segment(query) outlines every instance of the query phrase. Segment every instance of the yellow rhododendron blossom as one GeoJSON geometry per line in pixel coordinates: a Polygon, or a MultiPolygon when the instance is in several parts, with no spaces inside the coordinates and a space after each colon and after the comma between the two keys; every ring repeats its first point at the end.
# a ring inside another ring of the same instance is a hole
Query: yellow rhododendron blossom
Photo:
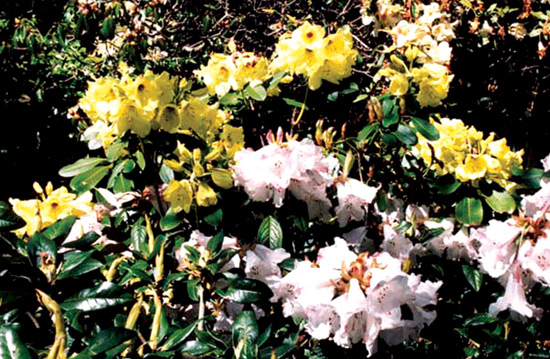
{"type": "Polygon", "coordinates": [[[161,129],[167,132],[171,133],[175,133],[179,127],[181,120],[179,110],[175,105],[169,104],[163,107],[158,116],[158,122],[161,129]]]}
{"type": "Polygon", "coordinates": [[[63,187],[54,190],[50,181],[44,191],[38,183],[33,184],[34,189],[40,195],[41,200],[22,200],[10,198],[9,201],[13,208],[14,212],[26,222],[26,226],[14,231],[20,238],[26,235],[31,236],[36,232],[41,230],[51,225],[61,219],[71,216],[81,216],[92,211],[93,207],[91,202],[92,198],[92,194],[88,192],[79,196],[68,192],[67,188],[63,187]]]}
{"type": "Polygon", "coordinates": [[[236,127],[229,125],[224,125],[223,130],[220,136],[221,141],[229,158],[233,158],[236,152],[240,150],[244,147],[244,133],[242,127],[236,127]]]}
{"type": "Polygon", "coordinates": [[[171,180],[169,184],[164,193],[164,199],[168,202],[170,202],[172,211],[175,213],[181,212],[182,210],[189,213],[193,199],[193,192],[191,182],[187,180],[175,181],[177,180],[171,180]]]}
{"type": "Polygon", "coordinates": [[[206,207],[217,204],[217,198],[216,193],[208,184],[204,182],[199,182],[198,189],[196,195],[196,201],[198,206],[206,207]]]}
{"type": "Polygon", "coordinates": [[[442,118],[439,123],[434,121],[434,126],[438,129],[440,137],[437,141],[429,141],[420,134],[419,141],[414,150],[424,161],[427,165],[431,164],[433,169],[440,175],[454,174],[460,182],[474,182],[482,179],[496,183],[509,191],[515,184],[509,181],[513,168],[521,168],[523,150],[514,152],[507,146],[505,139],[494,141],[494,134],[484,137],[482,132],[477,130],[473,127],[468,127],[460,120],[453,120],[446,118],[442,118]],[[432,159],[432,148],[436,158],[432,159]]]}
{"type": "Polygon", "coordinates": [[[307,22],[292,32],[282,36],[276,45],[275,56],[270,66],[270,72],[285,71],[292,75],[306,75],[310,89],[315,90],[321,86],[322,80],[337,84],[343,79],[350,76],[358,53],[353,47],[353,41],[351,33],[348,28],[341,28],[334,34],[325,37],[325,30],[320,26],[307,22]]]}

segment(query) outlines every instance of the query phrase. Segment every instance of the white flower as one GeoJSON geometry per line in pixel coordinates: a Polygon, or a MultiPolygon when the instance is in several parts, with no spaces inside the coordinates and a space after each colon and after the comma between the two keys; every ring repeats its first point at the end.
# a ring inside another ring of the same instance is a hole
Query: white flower
{"type": "Polygon", "coordinates": [[[373,202],[378,188],[371,187],[355,179],[347,178],[344,183],[338,182],[336,185],[338,200],[339,205],[336,208],[336,213],[338,217],[338,222],[340,227],[344,227],[350,220],[354,220],[358,221],[363,219],[368,205],[373,202]]]}
{"type": "MultiPolygon", "coordinates": [[[[278,264],[290,257],[290,254],[281,248],[273,250],[258,243],[253,250],[246,251],[245,262],[246,262],[245,271],[248,278],[259,280],[265,283],[275,292],[279,288],[281,277],[281,272],[278,264]]],[[[271,300],[276,301],[278,297],[275,295],[271,300]]]]}

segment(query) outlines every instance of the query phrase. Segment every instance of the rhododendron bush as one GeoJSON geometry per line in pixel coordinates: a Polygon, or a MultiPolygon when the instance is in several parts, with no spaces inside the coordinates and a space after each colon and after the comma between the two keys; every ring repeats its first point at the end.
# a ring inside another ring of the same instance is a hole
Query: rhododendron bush
{"type": "Polygon", "coordinates": [[[464,28],[482,46],[495,46],[502,30],[519,42],[526,36],[538,39],[531,55],[542,60],[550,37],[550,5],[543,1],[500,2],[486,7],[482,1],[327,1],[320,4],[241,4],[248,14],[237,17],[229,3],[205,1],[204,8],[174,0],[124,1],[79,0],[65,6],[66,21],[85,26],[93,41],[86,47],[76,42],[82,32],[65,41],[61,23],[56,36],[63,41],[61,57],[81,59],[71,76],[86,79],[71,96],[63,120],[75,127],[67,134],[77,141],[80,151],[65,150],[67,160],[52,176],[33,183],[21,196],[8,192],[0,208],[0,358],[273,358],[396,357],[514,358],[550,356],[549,313],[550,278],[550,155],[532,153],[505,136],[510,132],[468,119],[456,92],[467,78],[460,70],[460,53],[473,44],[464,40],[464,28]],[[208,33],[210,25],[221,31],[208,33]]]}

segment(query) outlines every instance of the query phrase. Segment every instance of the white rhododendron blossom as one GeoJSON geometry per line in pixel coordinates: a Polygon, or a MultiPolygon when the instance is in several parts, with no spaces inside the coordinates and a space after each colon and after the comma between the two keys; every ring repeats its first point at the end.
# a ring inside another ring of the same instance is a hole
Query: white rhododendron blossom
{"type": "Polygon", "coordinates": [[[401,261],[384,252],[371,255],[364,253],[358,255],[351,251],[343,239],[335,237],[335,244],[319,250],[317,264],[306,261],[298,263],[294,270],[282,279],[278,294],[282,301],[285,315],[299,317],[306,320],[306,329],[313,338],[320,339],[332,338],[338,346],[347,347],[359,342],[365,343],[370,356],[376,352],[377,337],[381,336],[388,344],[392,345],[416,338],[423,327],[432,323],[436,316],[435,312],[427,310],[428,306],[436,304],[437,298],[436,293],[442,282],[422,282],[420,276],[403,272],[401,261]],[[407,305],[413,317],[403,319],[401,307],[407,305]]]}
{"type": "Polygon", "coordinates": [[[235,185],[242,186],[253,201],[272,201],[276,207],[282,206],[284,197],[288,189],[297,199],[307,202],[310,218],[321,217],[328,220],[331,204],[326,195],[326,188],[332,184],[334,174],[338,167],[338,160],[332,156],[324,157],[321,147],[316,146],[309,138],[301,141],[290,141],[282,143],[271,143],[256,151],[249,149],[244,149],[236,153],[234,158],[237,164],[233,166],[235,185]]]}
{"type": "Polygon", "coordinates": [[[373,202],[378,188],[371,187],[355,179],[347,178],[345,181],[336,183],[337,195],[339,204],[336,208],[336,213],[340,227],[346,226],[349,221],[352,220],[358,221],[363,220],[368,205],[373,202]]]}
{"type": "MultiPolygon", "coordinates": [[[[286,259],[290,258],[290,254],[281,248],[275,249],[271,249],[258,243],[254,248],[247,250],[244,259],[246,263],[245,268],[245,273],[248,278],[259,280],[267,284],[274,293],[277,292],[282,276],[281,271],[278,265],[286,259]]],[[[275,295],[271,298],[272,302],[277,300],[277,295],[275,295]]]]}
{"type": "Polygon", "coordinates": [[[496,315],[503,310],[510,310],[512,316],[521,319],[533,317],[540,319],[543,312],[527,301],[526,290],[530,289],[536,282],[546,286],[550,285],[550,229],[548,225],[550,202],[550,184],[543,181],[541,184],[542,188],[536,193],[523,199],[520,215],[503,222],[491,219],[488,226],[473,230],[469,237],[477,243],[478,260],[482,270],[494,278],[498,278],[505,288],[505,294],[489,307],[489,314],[496,315]]]}

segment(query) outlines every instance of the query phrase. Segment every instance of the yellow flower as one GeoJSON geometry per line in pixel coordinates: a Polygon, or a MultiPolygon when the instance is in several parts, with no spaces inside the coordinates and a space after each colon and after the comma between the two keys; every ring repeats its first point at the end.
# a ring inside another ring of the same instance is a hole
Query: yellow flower
{"type": "Polygon", "coordinates": [[[396,72],[392,77],[389,89],[390,93],[396,96],[400,96],[406,94],[408,91],[409,87],[409,83],[407,77],[402,73],[396,72]]]}
{"type": "Polygon", "coordinates": [[[233,158],[236,152],[240,150],[244,147],[244,135],[242,127],[236,127],[229,125],[224,125],[222,133],[220,135],[220,139],[225,149],[226,153],[229,158],[233,158]]]}
{"type": "Polygon", "coordinates": [[[175,213],[177,213],[183,210],[187,213],[189,213],[191,206],[193,198],[193,192],[191,184],[188,180],[180,180],[182,181],[171,180],[167,188],[164,193],[164,197],[167,202],[170,202],[172,211],[175,213]]]}
{"type": "Polygon", "coordinates": [[[216,193],[209,185],[204,182],[200,182],[198,186],[198,188],[196,196],[196,200],[198,205],[204,207],[206,207],[217,204],[217,198],[216,193]]]}
{"type": "Polygon", "coordinates": [[[456,167],[456,175],[457,179],[463,182],[479,179],[484,177],[487,171],[487,163],[484,156],[476,155],[472,155],[468,154],[464,163],[456,167]]]}
{"type": "Polygon", "coordinates": [[[158,122],[161,129],[167,132],[171,133],[175,133],[179,127],[181,120],[179,110],[176,106],[172,104],[167,104],[169,105],[164,106],[160,112],[158,116],[158,122]]]}
{"type": "Polygon", "coordinates": [[[19,237],[23,237],[26,233],[29,237],[42,228],[41,218],[39,214],[40,202],[39,200],[22,200],[10,198],[9,201],[12,206],[13,211],[26,222],[25,226],[19,229],[13,232],[19,237]]]}
{"type": "Polygon", "coordinates": [[[135,104],[135,103],[129,100],[118,101],[117,105],[112,107],[113,114],[111,118],[116,127],[118,135],[122,135],[125,131],[130,130],[134,133],[138,134],[140,137],[144,137],[148,135],[151,129],[151,122],[135,104]]]}

